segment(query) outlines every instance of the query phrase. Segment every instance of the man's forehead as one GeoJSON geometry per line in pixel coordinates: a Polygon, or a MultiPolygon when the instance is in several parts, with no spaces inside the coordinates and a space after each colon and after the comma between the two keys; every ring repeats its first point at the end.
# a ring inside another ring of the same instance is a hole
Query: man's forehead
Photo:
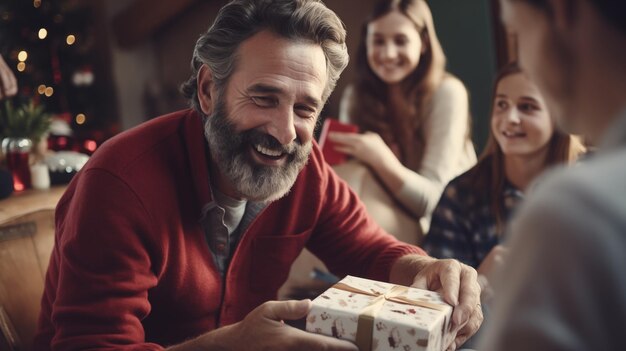
{"type": "Polygon", "coordinates": [[[280,37],[268,31],[263,31],[244,41],[238,50],[237,57],[237,67],[234,74],[244,80],[247,87],[262,85],[268,88],[273,86],[277,89],[288,90],[292,88],[306,91],[310,94],[321,95],[327,82],[326,65],[325,57],[322,49],[319,45],[302,41],[293,40],[280,37]]]}

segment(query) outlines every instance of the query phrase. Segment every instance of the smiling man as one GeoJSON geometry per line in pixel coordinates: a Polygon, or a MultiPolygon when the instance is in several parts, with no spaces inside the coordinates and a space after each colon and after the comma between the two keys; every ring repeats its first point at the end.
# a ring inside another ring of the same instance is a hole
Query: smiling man
{"type": "Polygon", "coordinates": [[[120,135],[103,145],[71,184],[57,207],[55,248],[48,268],[36,350],[100,349],[249,350],[357,350],[351,343],[290,328],[281,321],[305,317],[311,301],[273,301],[299,252],[306,247],[316,254],[338,275],[350,274],[443,291],[444,298],[455,307],[451,323],[458,336],[450,347],[455,348],[475,332],[482,320],[476,271],[453,260],[433,260],[416,247],[399,242],[371,221],[359,200],[325,163],[312,135],[321,110],[348,61],[343,25],[336,15],[317,0],[236,0],[223,7],[212,27],[198,40],[192,61],[192,76],[182,88],[194,108],[155,119],[120,135]]]}
{"type": "Polygon", "coordinates": [[[218,91],[213,78],[213,73],[207,65],[202,65],[198,74],[198,99],[202,113],[209,116],[205,123],[205,131],[212,159],[218,167],[212,167],[217,188],[230,197],[265,202],[277,200],[285,195],[306,163],[312,148],[313,133],[319,113],[323,106],[322,98],[328,80],[324,52],[319,45],[308,42],[295,42],[281,37],[269,31],[262,31],[240,45],[238,56],[238,69],[232,74],[223,93],[218,91]]]}
{"type": "Polygon", "coordinates": [[[525,71],[539,87],[553,115],[564,130],[585,135],[599,149],[595,154],[575,167],[553,171],[541,180],[525,201],[510,229],[510,254],[498,285],[498,299],[480,350],[624,350],[623,330],[626,323],[626,2],[613,0],[501,0],[503,20],[509,29],[518,36],[520,63],[525,71]]]}

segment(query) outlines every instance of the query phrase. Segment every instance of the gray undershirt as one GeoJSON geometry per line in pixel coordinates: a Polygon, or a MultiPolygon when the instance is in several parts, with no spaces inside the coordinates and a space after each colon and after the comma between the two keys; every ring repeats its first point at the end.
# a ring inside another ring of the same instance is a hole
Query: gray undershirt
{"type": "Polygon", "coordinates": [[[217,189],[213,189],[213,193],[216,201],[219,207],[223,208],[225,212],[223,220],[225,226],[227,227],[229,236],[237,229],[245,212],[247,200],[238,200],[228,196],[224,194],[217,189]]]}

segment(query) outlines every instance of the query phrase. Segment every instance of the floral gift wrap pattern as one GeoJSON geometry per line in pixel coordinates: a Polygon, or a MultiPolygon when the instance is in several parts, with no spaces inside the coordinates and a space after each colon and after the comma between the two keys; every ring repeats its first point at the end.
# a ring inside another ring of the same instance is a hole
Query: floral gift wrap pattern
{"type": "Polygon", "coordinates": [[[410,288],[351,276],[347,276],[314,300],[306,322],[307,331],[352,341],[359,347],[360,351],[410,350],[443,350],[452,340],[453,335],[448,331],[452,312],[452,307],[443,301],[438,293],[414,288],[410,288]]]}

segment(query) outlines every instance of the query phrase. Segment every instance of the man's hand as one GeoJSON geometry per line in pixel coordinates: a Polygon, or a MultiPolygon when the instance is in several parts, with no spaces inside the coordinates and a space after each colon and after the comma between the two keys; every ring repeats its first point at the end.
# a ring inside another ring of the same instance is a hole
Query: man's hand
{"type": "Polygon", "coordinates": [[[417,255],[408,255],[398,259],[391,270],[390,279],[392,283],[407,285],[414,287],[438,292],[442,294],[443,299],[454,307],[451,326],[452,332],[457,334],[454,340],[448,348],[454,350],[477,332],[483,320],[483,316],[480,301],[481,289],[477,279],[477,273],[474,269],[455,260],[448,259],[440,260],[425,256],[417,255]]]}
{"type": "Polygon", "coordinates": [[[272,301],[264,303],[248,314],[241,322],[215,330],[189,342],[170,349],[175,351],[204,349],[211,350],[292,350],[303,351],[307,350],[358,351],[357,346],[350,342],[307,332],[297,329],[285,324],[282,320],[294,320],[306,317],[311,307],[311,300],[290,301],[272,301]]]}

